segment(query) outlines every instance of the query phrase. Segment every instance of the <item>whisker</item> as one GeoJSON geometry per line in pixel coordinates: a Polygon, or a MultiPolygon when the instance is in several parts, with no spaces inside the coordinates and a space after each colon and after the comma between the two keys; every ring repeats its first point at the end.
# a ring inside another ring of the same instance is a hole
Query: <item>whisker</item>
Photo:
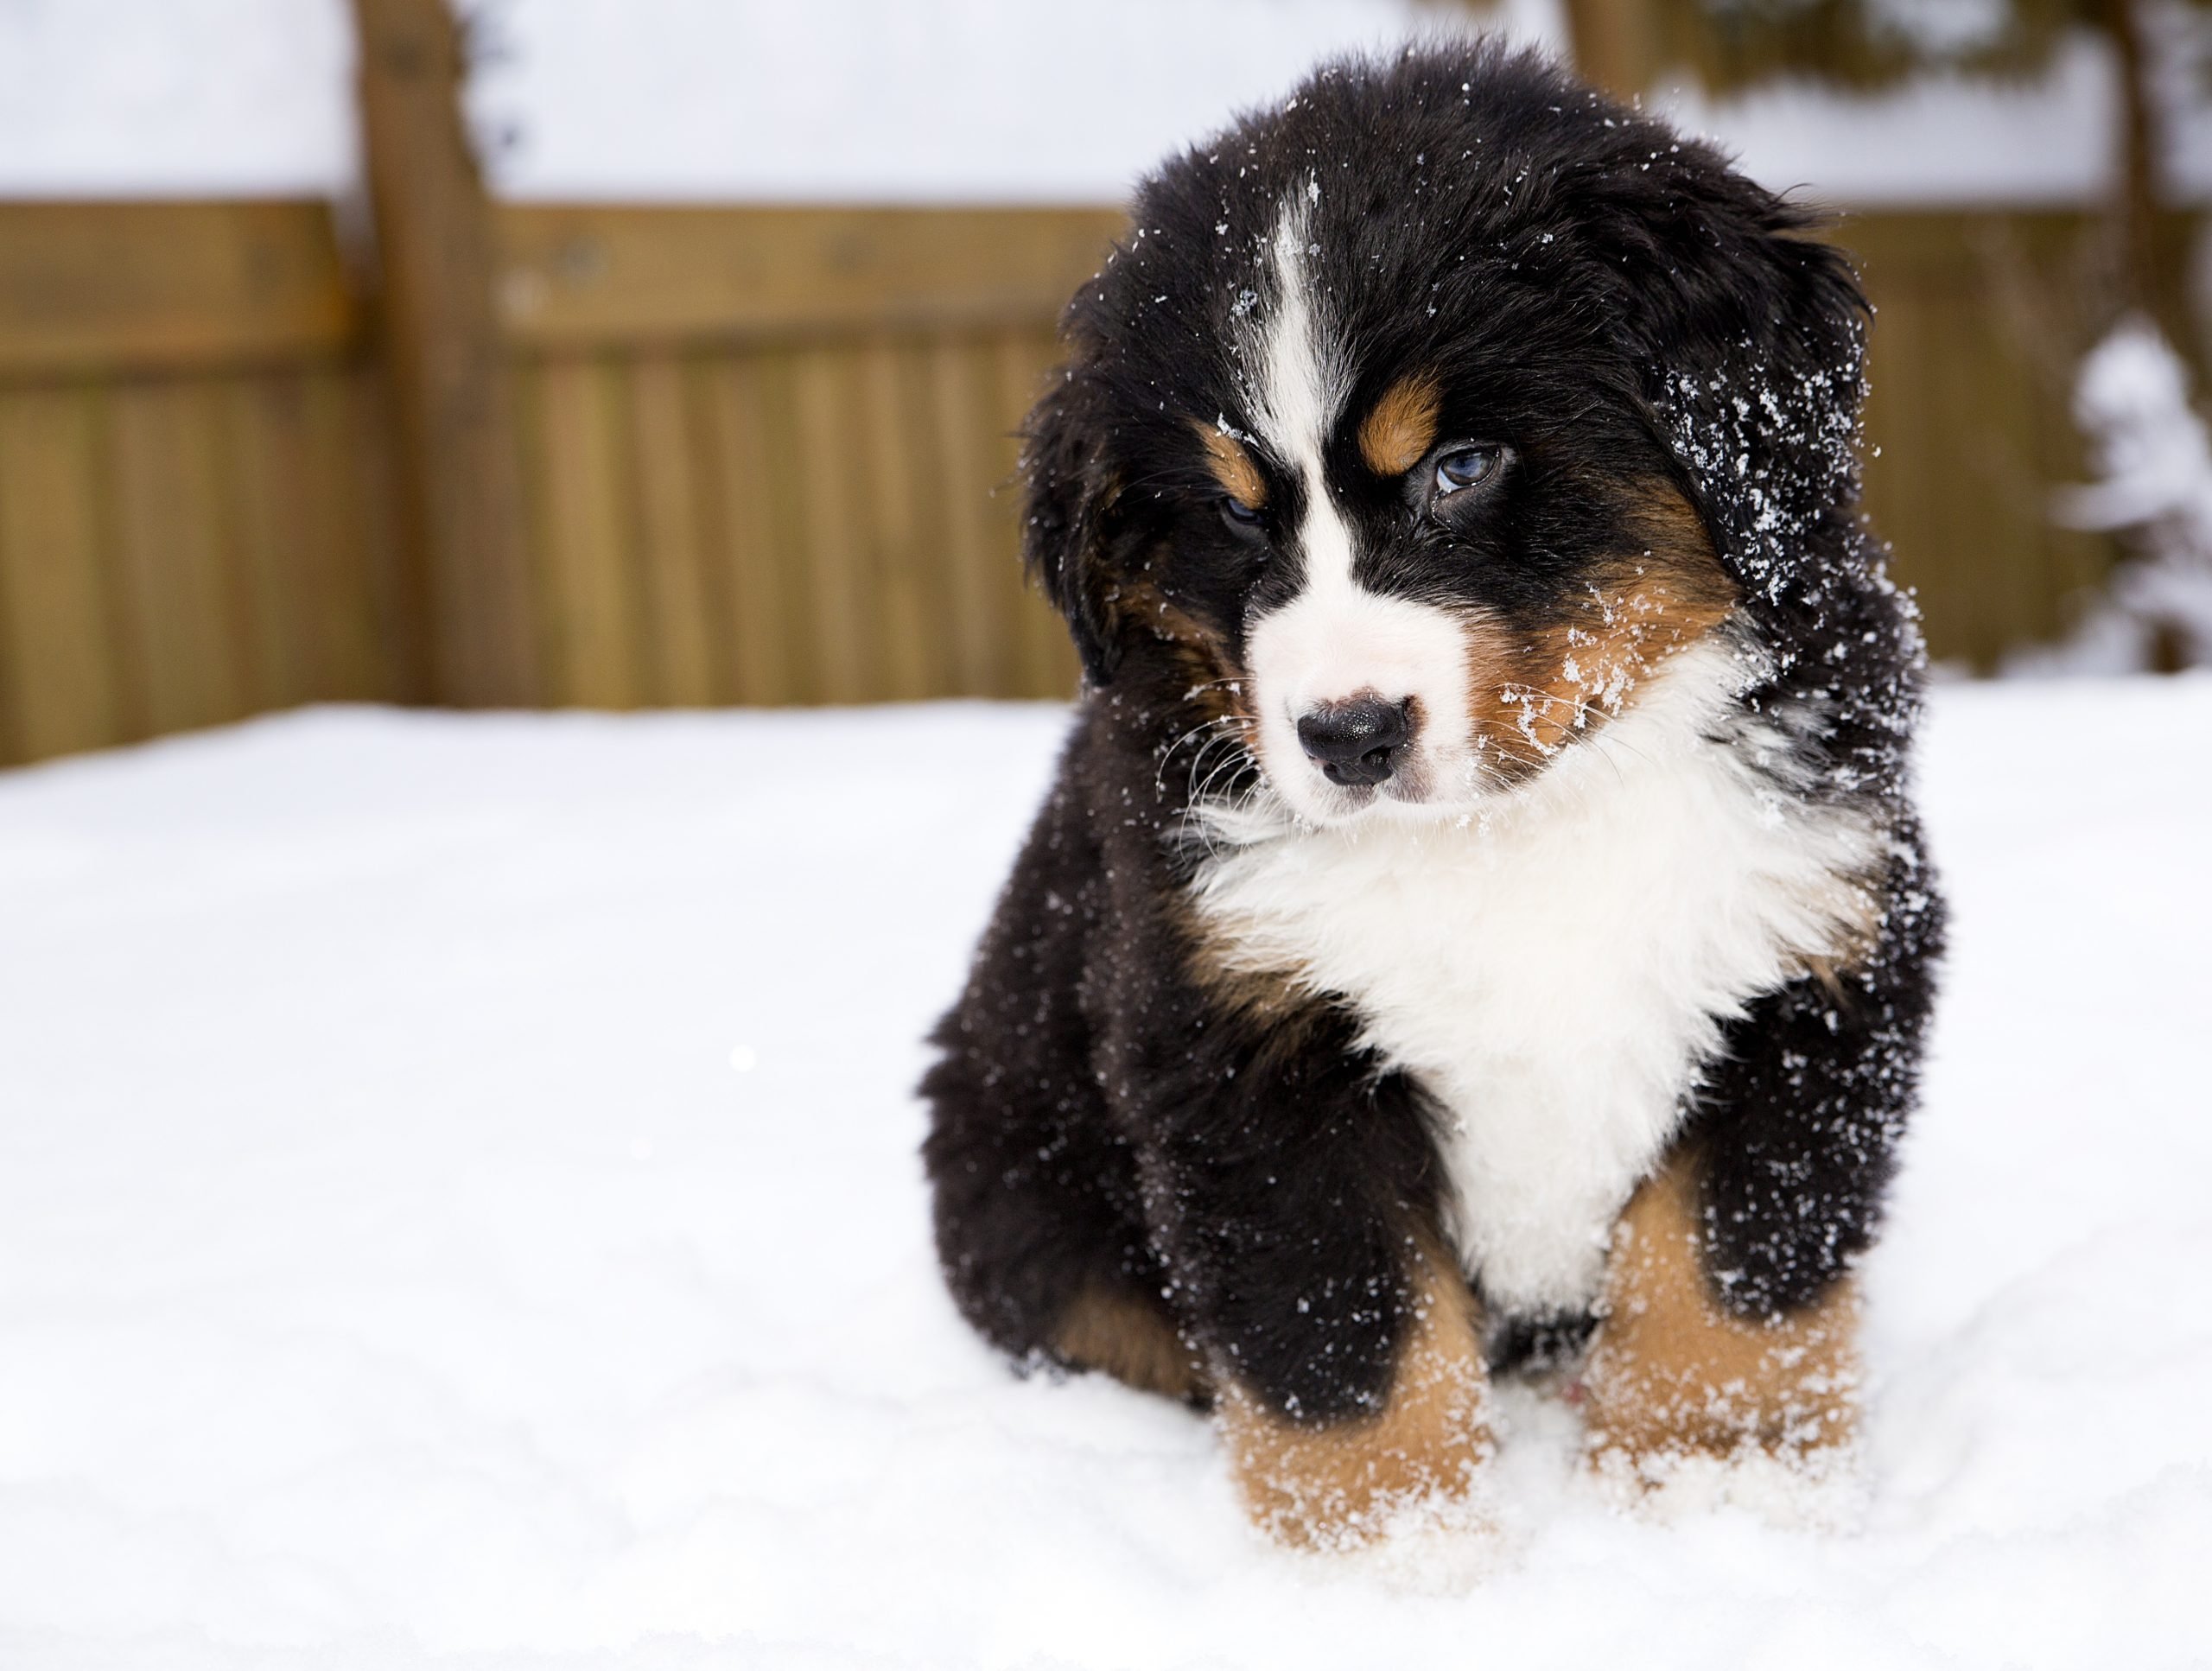
{"type": "Polygon", "coordinates": [[[1165,775],[1173,757],[1193,739],[1217,727],[1242,723],[1242,715],[1225,715],[1210,717],[1184,732],[1158,751],[1155,770],[1155,790],[1165,792],[1165,775]]]}

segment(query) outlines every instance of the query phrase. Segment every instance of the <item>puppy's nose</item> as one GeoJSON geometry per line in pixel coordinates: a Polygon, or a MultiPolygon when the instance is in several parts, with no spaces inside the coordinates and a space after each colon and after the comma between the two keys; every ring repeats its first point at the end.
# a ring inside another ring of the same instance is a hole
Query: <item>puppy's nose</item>
{"type": "Polygon", "coordinates": [[[1296,729],[1301,746],[1331,782],[1346,786],[1377,785],[1390,778],[1413,731],[1409,701],[1390,703],[1376,697],[1359,697],[1349,701],[1319,705],[1298,720],[1296,729]]]}

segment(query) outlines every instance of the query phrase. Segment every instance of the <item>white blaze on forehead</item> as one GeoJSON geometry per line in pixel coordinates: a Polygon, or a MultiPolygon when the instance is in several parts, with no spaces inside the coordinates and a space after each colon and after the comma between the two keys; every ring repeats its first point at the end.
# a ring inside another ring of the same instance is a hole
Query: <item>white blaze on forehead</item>
{"type": "Polygon", "coordinates": [[[1342,405],[1344,378],[1334,344],[1311,298],[1305,264],[1309,240],[1304,203],[1285,205],[1270,251],[1279,298],[1255,356],[1260,368],[1255,419],[1261,435],[1298,476],[1304,492],[1304,519],[1298,532],[1311,586],[1324,573],[1350,584],[1353,554],[1351,535],[1329,492],[1323,462],[1323,447],[1342,405]]]}
{"type": "Polygon", "coordinates": [[[1300,810],[1313,814],[1325,810],[1300,791],[1325,792],[1296,740],[1296,720],[1316,706],[1368,693],[1395,702],[1418,697],[1432,744],[1455,745],[1465,708],[1465,643],[1459,623],[1439,608],[1370,591],[1355,579],[1356,543],[1326,479],[1323,448],[1342,414],[1347,374],[1322,298],[1314,295],[1306,265],[1311,246],[1306,208],[1318,192],[1310,187],[1306,199],[1285,206],[1270,251],[1279,298],[1249,356],[1259,370],[1254,418],[1262,440],[1300,478],[1303,517],[1292,536],[1303,561],[1303,584],[1293,600],[1255,624],[1249,651],[1260,709],[1262,754],[1276,782],[1300,810]]]}

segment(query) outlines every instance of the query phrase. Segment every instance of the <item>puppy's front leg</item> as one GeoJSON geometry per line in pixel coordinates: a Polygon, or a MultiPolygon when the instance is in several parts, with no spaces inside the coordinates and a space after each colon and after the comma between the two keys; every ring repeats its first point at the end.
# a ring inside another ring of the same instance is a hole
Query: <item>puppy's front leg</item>
{"type": "Polygon", "coordinates": [[[1219,1418],[1243,1503],[1256,1523],[1282,1541],[1308,1547],[1341,1547],[1366,1541],[1383,1530],[1397,1511],[1415,1504],[1446,1505],[1464,1501],[1491,1449],[1484,1412],[1487,1382],[1471,1297],[1459,1273],[1425,1248],[1411,1248],[1406,1324],[1381,1392],[1353,1412],[1318,1418],[1294,1413],[1249,1376],[1224,1375],[1219,1418]]]}
{"type": "Polygon", "coordinates": [[[1696,1174],[1688,1157],[1679,1155],[1640,1188],[1622,1217],[1615,1238],[1602,1320],[1583,1380],[1592,1458],[1649,1482],[1673,1460],[1686,1456],[1732,1457],[1750,1451],[1796,1458],[1845,1444],[1852,1438],[1857,1384],[1855,1295],[1849,1277],[1838,1280],[1816,1302],[1762,1315],[1738,1316],[1719,1305],[1706,1267],[1706,1235],[1698,1208],[1696,1174]]]}
{"type": "Polygon", "coordinates": [[[1098,1077],[1136,1151],[1142,1210],[1171,1307],[1200,1350],[1241,1494],[1255,1522],[1282,1541],[1317,1546],[1359,1541],[1382,1530],[1395,1509],[1421,1498],[1463,1498],[1486,1451],[1484,1368],[1471,1292],[1440,1236],[1439,1174],[1426,1095],[1405,1072],[1384,1070],[1361,1040],[1362,1021],[1348,1007],[1281,980],[1224,969],[1171,942],[1097,988],[1111,1001],[1098,1077]],[[1195,971],[1186,982],[1160,975],[1179,963],[1195,971]]]}

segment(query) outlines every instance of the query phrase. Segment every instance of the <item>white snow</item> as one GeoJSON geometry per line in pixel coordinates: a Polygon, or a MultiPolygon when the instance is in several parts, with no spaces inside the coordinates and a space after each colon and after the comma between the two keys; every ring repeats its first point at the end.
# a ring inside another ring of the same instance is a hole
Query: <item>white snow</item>
{"type": "Polygon", "coordinates": [[[803,5],[721,0],[515,0],[495,11],[512,50],[485,71],[471,98],[485,125],[517,137],[495,169],[501,190],[520,198],[862,200],[1122,201],[1138,175],[1224,124],[1237,108],[1281,98],[1324,55],[1387,48],[1455,16],[1411,0],[1119,0],[1089,6],[1008,0],[827,0],[803,5]]]}
{"type": "Polygon", "coordinates": [[[2173,1666],[2212,1656],[2202,1576],[2212,1568],[2212,1140],[2202,1045],[2212,919],[2212,678],[1942,688],[1925,758],[1927,804],[1957,912],[1948,996],[1891,1232],[1868,1268],[1872,1390],[1866,1512],[1856,1533],[1780,1532],[1732,1508],[1654,1523],[1616,1513],[1571,1467],[1572,1417],[1526,1395],[1507,1401],[1499,1546],[1409,1551],[1398,1573],[1274,1553],[1243,1527],[1205,1423],[1109,1382],[1016,1381],[959,1324],[934,1274],[918,1162],[919,1035],[954,989],[1064,725],[1057,708],[960,706],[833,714],[468,718],[329,710],[0,776],[0,1664],[21,1668],[527,1666],[925,1667],[1458,1664],[2173,1666]]]}
{"type": "MultiPolygon", "coordinates": [[[[1279,98],[1325,54],[1386,46],[1454,17],[1410,0],[1128,0],[1084,7],[993,0],[459,0],[490,49],[469,93],[494,182],[521,199],[1120,201],[1138,174],[1224,122],[1240,105],[1279,98]]],[[[346,0],[0,0],[0,195],[349,193],[357,183],[352,28],[346,0]]],[[[1529,38],[1560,38],[1556,0],[1506,0],[1498,15],[1529,38]]]]}
{"type": "Polygon", "coordinates": [[[357,126],[353,99],[353,32],[348,0],[0,0],[0,197],[342,194],[357,177],[357,126]]]}
{"type": "MultiPolygon", "coordinates": [[[[1761,182],[1779,192],[1802,188],[1821,200],[1858,206],[1993,203],[2024,206],[2064,206],[2102,200],[2108,194],[2119,159],[2113,67],[2101,43],[2081,38],[2059,53],[2047,76],[2024,82],[1936,73],[1887,90],[1861,94],[1790,78],[1717,99],[1679,81],[1655,89],[1652,105],[1688,131],[1715,137],[1761,182]]],[[[2189,121],[2173,147],[2177,175],[2198,195],[2212,182],[2212,164],[2201,122],[2189,121]]]]}
{"type": "Polygon", "coordinates": [[[2074,406],[2096,480],[2061,492],[2055,506],[2059,520],[2079,528],[2123,532],[2129,554],[2063,642],[2018,649],[2006,658],[2007,672],[2037,677],[2133,672],[2152,666],[2154,639],[2163,632],[2177,639],[2176,647],[2191,666],[2212,663],[2212,437],[2190,403],[2188,369],[2156,325],[2144,317],[2124,319],[2084,359],[2077,375],[2074,406]]]}
{"type": "MultiPolygon", "coordinates": [[[[1486,18],[1450,0],[1123,0],[1090,6],[986,0],[460,0],[492,48],[469,93],[496,187],[512,198],[701,200],[1114,202],[1165,155],[1217,129],[1236,108],[1281,98],[1321,56],[1486,22],[1556,49],[1567,41],[1561,0],[1497,0],[1486,18]]],[[[345,0],[0,0],[0,195],[346,194],[358,188],[350,13],[345,0]]],[[[2042,80],[2012,86],[1936,77],[1871,98],[1789,85],[1719,101],[1662,86],[1656,104],[1737,152],[1756,178],[1845,204],[2084,203],[2106,192],[2116,163],[2111,54],[2082,40],[2042,80]]],[[[2177,183],[2196,198],[2212,194],[2212,104],[2183,64],[2169,79],[2179,114],[2170,156],[2177,183]]],[[[1983,7],[1947,0],[1930,14],[1938,42],[1972,30],[1983,7]]],[[[1927,15],[1935,0],[1890,0],[1900,14],[1927,15]]]]}

